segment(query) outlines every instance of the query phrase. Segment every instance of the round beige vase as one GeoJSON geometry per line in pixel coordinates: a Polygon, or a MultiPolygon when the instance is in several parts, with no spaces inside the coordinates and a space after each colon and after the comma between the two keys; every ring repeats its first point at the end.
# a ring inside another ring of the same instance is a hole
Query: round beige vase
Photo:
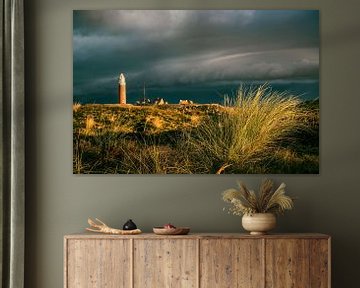
{"type": "Polygon", "coordinates": [[[248,215],[243,215],[242,220],[242,225],[245,230],[249,231],[251,235],[262,235],[275,228],[276,224],[276,218],[274,214],[270,213],[254,213],[256,214],[248,215]]]}

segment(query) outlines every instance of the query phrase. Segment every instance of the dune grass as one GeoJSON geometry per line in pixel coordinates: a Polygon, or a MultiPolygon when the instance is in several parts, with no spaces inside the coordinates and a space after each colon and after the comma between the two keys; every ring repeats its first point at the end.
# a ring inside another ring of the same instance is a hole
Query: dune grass
{"type": "Polygon", "coordinates": [[[78,103],[74,103],[72,107],[73,108],[73,112],[77,112],[81,106],[81,104],[77,102],[78,103]]]}
{"type": "Polygon", "coordinates": [[[240,88],[234,100],[226,97],[224,105],[173,105],[138,107],[131,106],[127,107],[100,105],[80,105],[74,113],[74,173],[153,174],[262,173],[317,173],[319,168],[318,159],[318,103],[309,105],[288,94],[274,91],[268,86],[262,86],[256,89],[240,88]]]}
{"type": "Polygon", "coordinates": [[[287,94],[273,91],[267,86],[262,86],[257,89],[239,89],[234,100],[227,98],[225,100],[225,105],[230,108],[217,117],[213,117],[203,123],[193,131],[187,139],[189,153],[194,154],[198,161],[207,162],[207,166],[208,173],[216,173],[220,169],[225,170],[224,166],[233,171],[251,172],[253,166],[267,158],[272,157],[274,152],[278,149],[278,143],[290,137],[290,133],[306,128],[301,120],[307,117],[307,111],[301,108],[301,101],[297,98],[287,94]]]}

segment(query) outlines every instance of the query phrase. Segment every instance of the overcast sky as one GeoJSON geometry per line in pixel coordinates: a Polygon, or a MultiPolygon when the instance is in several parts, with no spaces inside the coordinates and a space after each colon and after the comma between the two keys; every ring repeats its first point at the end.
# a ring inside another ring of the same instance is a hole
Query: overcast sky
{"type": "Polygon", "coordinates": [[[204,83],[210,85],[220,83],[231,83],[248,80],[269,81],[317,81],[319,68],[319,11],[292,10],[257,10],[253,11],[237,10],[185,11],[165,10],[161,11],[151,10],[115,10],[93,11],[74,11],[73,26],[74,95],[86,95],[91,90],[105,91],[116,84],[120,71],[126,75],[128,85],[140,85],[145,81],[148,86],[172,86],[204,83]]]}

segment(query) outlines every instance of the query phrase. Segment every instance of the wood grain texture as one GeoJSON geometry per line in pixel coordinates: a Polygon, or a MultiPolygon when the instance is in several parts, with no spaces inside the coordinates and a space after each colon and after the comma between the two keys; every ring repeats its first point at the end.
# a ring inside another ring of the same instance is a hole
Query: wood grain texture
{"type": "Polygon", "coordinates": [[[68,282],[68,268],[69,264],[68,253],[68,248],[69,248],[68,244],[69,240],[65,237],[64,238],[64,245],[63,250],[64,263],[63,280],[63,284],[64,288],[65,288],[69,287],[68,282]]]}
{"type": "Polygon", "coordinates": [[[66,235],[64,241],[64,288],[98,287],[115,288],[166,288],[171,287],[200,288],[240,288],[288,288],[331,288],[331,240],[329,236],[321,234],[298,234],[250,236],[246,234],[208,234],[204,233],[181,236],[170,236],[147,234],[127,236],[89,234],[66,235]]]}
{"type": "Polygon", "coordinates": [[[280,239],[277,240],[273,239],[266,239],[266,256],[265,254],[266,261],[265,265],[266,269],[266,287],[269,288],[271,287],[278,288],[286,287],[299,288],[309,287],[310,279],[309,271],[310,269],[310,261],[309,240],[303,239],[286,239],[288,240],[280,239]]]}
{"type": "Polygon", "coordinates": [[[65,282],[65,287],[68,288],[127,288],[131,287],[131,257],[130,240],[73,240],[67,239],[67,270],[65,282]]]}
{"type": "Polygon", "coordinates": [[[263,271],[263,247],[261,239],[203,239],[200,245],[200,287],[225,288],[235,288],[239,287],[254,288],[260,288],[264,286],[263,271]]]}
{"type": "Polygon", "coordinates": [[[255,235],[251,235],[248,233],[191,233],[187,235],[175,235],[169,236],[165,235],[157,235],[153,233],[144,233],[137,235],[112,235],[97,233],[84,232],[82,233],[66,235],[64,239],[169,239],[171,236],[171,239],[207,239],[211,238],[218,239],[328,239],[331,237],[325,234],[313,233],[300,233],[278,234],[255,235]]]}
{"type": "Polygon", "coordinates": [[[173,288],[178,287],[197,288],[197,241],[192,239],[175,239],[170,238],[166,239],[134,240],[134,271],[136,271],[134,275],[134,288],[151,288],[160,287],[173,288]]]}
{"type": "Polygon", "coordinates": [[[329,241],[322,239],[315,239],[310,241],[310,287],[313,288],[329,288],[328,284],[330,271],[330,261],[329,241]]]}

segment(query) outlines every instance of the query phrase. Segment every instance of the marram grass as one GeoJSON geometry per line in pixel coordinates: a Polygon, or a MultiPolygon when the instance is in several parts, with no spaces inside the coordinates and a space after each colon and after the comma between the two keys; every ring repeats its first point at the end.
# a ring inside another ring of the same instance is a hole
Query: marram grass
{"type": "Polygon", "coordinates": [[[271,90],[267,85],[256,89],[239,88],[235,99],[225,98],[225,105],[174,105],[152,106],[84,105],[73,105],[74,151],[74,173],[119,174],[175,174],[242,173],[318,173],[318,103],[309,105],[290,95],[271,90]]]}
{"type": "Polygon", "coordinates": [[[278,147],[278,143],[288,137],[290,133],[300,129],[303,125],[301,121],[307,113],[301,107],[301,101],[297,98],[287,94],[273,91],[267,86],[261,86],[257,89],[239,89],[235,100],[225,99],[225,105],[229,108],[222,113],[205,121],[192,133],[193,137],[188,137],[189,151],[197,154],[198,160],[208,163],[208,172],[212,172],[215,168],[228,167],[232,169],[237,167],[246,172],[246,167],[250,167],[272,155],[278,147]]]}

